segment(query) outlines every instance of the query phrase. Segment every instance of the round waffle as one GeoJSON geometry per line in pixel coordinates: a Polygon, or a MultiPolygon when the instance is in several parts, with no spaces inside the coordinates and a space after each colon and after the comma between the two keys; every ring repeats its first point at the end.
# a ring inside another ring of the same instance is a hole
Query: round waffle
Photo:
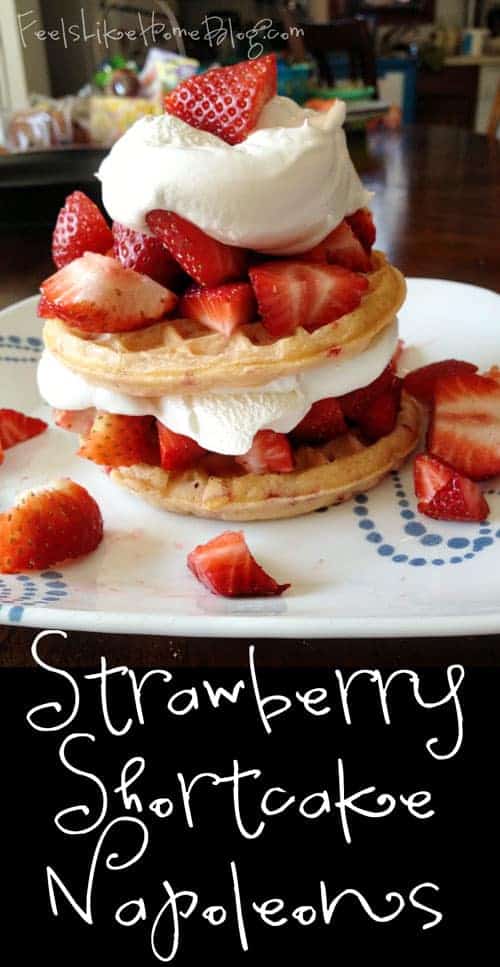
{"type": "Polygon", "coordinates": [[[216,476],[209,472],[209,458],[195,469],[183,472],[170,473],[158,468],[141,464],[112,470],[111,477],[115,482],[168,511],[230,521],[247,521],[292,517],[347,500],[355,494],[376,486],[391,470],[397,468],[414,448],[419,438],[422,420],[420,406],[412,397],[403,392],[397,424],[392,432],[372,445],[365,445],[353,434],[347,433],[320,447],[300,447],[296,453],[297,469],[290,473],[232,474],[216,476]]]}
{"type": "Polygon", "coordinates": [[[152,397],[170,394],[203,393],[214,389],[259,386],[317,365],[342,352],[346,357],[355,356],[367,348],[376,335],[392,322],[405,297],[405,282],[398,270],[387,262],[381,253],[373,253],[373,270],[368,276],[369,288],[357,309],[310,333],[300,327],[290,336],[275,340],[258,321],[240,328],[228,339],[191,320],[171,319],[134,332],[94,336],[73,328],[59,319],[46,320],[43,336],[46,346],[59,361],[94,384],[131,395],[152,397]]]}

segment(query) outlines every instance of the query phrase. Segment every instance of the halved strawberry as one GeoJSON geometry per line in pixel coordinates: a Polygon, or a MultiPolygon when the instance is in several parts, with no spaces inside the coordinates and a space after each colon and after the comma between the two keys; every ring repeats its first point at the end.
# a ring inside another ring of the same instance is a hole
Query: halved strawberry
{"type": "Polygon", "coordinates": [[[376,239],[376,230],[371,211],[367,208],[358,209],[358,210],[351,215],[346,217],[346,219],[356,236],[369,254],[376,239]]]}
{"type": "Polygon", "coordinates": [[[43,282],[41,288],[43,300],[39,307],[39,316],[48,317],[55,316],[87,332],[124,332],[142,328],[152,324],[165,316],[176,305],[177,299],[176,295],[143,274],[125,268],[113,258],[88,252],[84,256],[73,261],[43,282]]]}
{"type": "Polygon", "coordinates": [[[196,441],[185,435],[174,432],[157,420],[157,425],[160,450],[160,460],[162,468],[168,471],[181,471],[193,467],[206,452],[196,441]]]}
{"type": "Polygon", "coordinates": [[[112,232],[97,206],[83,192],[75,191],[66,198],[65,204],[59,212],[52,238],[52,255],[54,262],[59,269],[81,256],[87,251],[105,254],[113,243],[112,232]]]}
{"type": "Polygon", "coordinates": [[[339,265],[351,270],[366,273],[372,269],[370,258],[359,240],[346,220],[343,220],[325,239],[310,250],[300,255],[301,260],[310,262],[329,263],[339,265]]]}
{"type": "Polygon", "coordinates": [[[404,387],[407,392],[425,404],[432,404],[437,380],[444,376],[450,376],[476,372],[478,368],[474,364],[454,359],[448,359],[423,366],[407,374],[404,379],[404,387]]]}
{"type": "Polygon", "coordinates": [[[84,437],[88,435],[93,425],[96,414],[96,409],[93,407],[81,410],[53,410],[54,421],[59,428],[76,433],[84,437]]]}
{"type": "Polygon", "coordinates": [[[142,463],[158,466],[160,461],[158,440],[154,418],[146,416],[124,416],[97,411],[91,430],[79,449],[78,454],[98,464],[110,467],[129,466],[142,463]]]}
{"type": "Polygon", "coordinates": [[[147,276],[162,285],[168,288],[175,283],[180,273],[179,266],[159,239],[134,230],[118,222],[113,222],[113,256],[126,268],[130,268],[147,276]]]}
{"type": "Polygon", "coordinates": [[[27,493],[19,498],[14,507],[0,516],[0,573],[14,573],[30,569],[43,569],[70,558],[75,558],[93,551],[100,543],[103,533],[102,515],[96,502],[84,488],[68,479],[61,479],[46,487],[27,493]]]}
{"type": "Polygon", "coordinates": [[[165,111],[177,116],[192,126],[214,134],[230,144],[236,144],[244,140],[255,127],[262,109],[269,99],[277,93],[277,68],[275,56],[271,54],[250,61],[246,61],[227,67],[213,69],[205,73],[189,78],[177,86],[165,99],[165,111]]]}
{"type": "Polygon", "coordinates": [[[326,398],[313,404],[311,408],[302,420],[295,428],[290,435],[295,444],[306,444],[311,445],[324,443],[345,432],[347,428],[342,410],[337,399],[333,398],[326,398]]]}
{"type": "Polygon", "coordinates": [[[197,546],[189,555],[187,559],[188,567],[199,581],[215,594],[228,597],[259,596],[281,595],[291,584],[278,584],[255,560],[246,543],[243,532],[226,531],[203,545],[197,546]]]}
{"type": "Polygon", "coordinates": [[[371,442],[375,442],[393,431],[397,420],[400,405],[402,381],[395,376],[391,386],[373,400],[358,418],[358,424],[364,435],[371,442]]]}
{"type": "Polygon", "coordinates": [[[277,260],[263,263],[252,267],[248,273],[255,291],[260,312],[264,326],[276,339],[293,333],[299,326],[311,332],[324,325],[333,322],[358,306],[368,287],[367,279],[340,266],[309,264],[299,261],[277,260]]]}
{"type": "Polygon", "coordinates": [[[395,378],[393,367],[390,363],[376,379],[366,386],[339,397],[337,398],[346,419],[357,422],[373,401],[387,390],[392,388],[395,378]]]}
{"type": "Polygon", "coordinates": [[[416,458],[414,468],[414,481],[416,497],[419,498],[418,511],[439,520],[483,521],[489,516],[489,506],[477,484],[457,472],[457,471],[428,454],[419,454],[416,458]]]}
{"type": "Polygon", "coordinates": [[[428,448],[431,453],[449,464],[460,473],[476,481],[500,474],[500,383],[496,380],[473,373],[464,373],[460,375],[442,377],[435,386],[434,403],[428,435],[428,448]]]}
{"type": "Polygon", "coordinates": [[[224,244],[210,237],[193,224],[175,213],[161,210],[154,210],[146,215],[146,221],[150,229],[168,249],[171,255],[193,279],[201,285],[213,287],[229,281],[240,279],[246,274],[247,254],[244,249],[224,244]]]}
{"type": "Polygon", "coordinates": [[[256,433],[253,440],[252,446],[248,452],[234,458],[248,473],[278,472],[282,473],[291,472],[294,468],[293,455],[289,441],[285,435],[271,430],[261,430],[256,433]]]}
{"type": "Polygon", "coordinates": [[[203,287],[192,287],[185,292],[180,301],[179,310],[181,316],[199,321],[210,329],[220,332],[228,338],[237,327],[252,322],[257,317],[257,306],[255,296],[251,284],[244,282],[239,283],[231,283],[213,288],[203,287]]]}
{"type": "Polygon", "coordinates": [[[48,425],[46,422],[40,419],[26,416],[21,412],[11,409],[0,409],[0,446],[6,449],[40,434],[46,430],[48,425]]]}

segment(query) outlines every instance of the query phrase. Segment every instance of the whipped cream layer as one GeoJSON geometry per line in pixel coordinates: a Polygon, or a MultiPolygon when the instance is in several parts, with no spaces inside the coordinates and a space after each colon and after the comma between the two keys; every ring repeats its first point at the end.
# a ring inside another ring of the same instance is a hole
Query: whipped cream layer
{"type": "Polygon", "coordinates": [[[258,388],[242,392],[237,390],[218,390],[202,395],[166,396],[158,398],[134,397],[96,386],[64,366],[48,350],[43,353],[38,370],[38,384],[41,395],[49,405],[57,409],[78,410],[94,407],[107,412],[131,416],[152,415],[174,431],[191,437],[206,449],[220,454],[241,455],[250,449],[255,434],[262,429],[270,429],[287,434],[300,422],[315,401],[329,397],[339,396],[367,385],[377,378],[388,364],[396,348],[398,336],[398,325],[396,320],[378,335],[364,352],[353,358],[342,359],[342,355],[326,363],[290,377],[285,377],[258,388]]]}
{"type": "Polygon", "coordinates": [[[276,96],[262,110],[257,127],[242,143],[232,146],[212,134],[194,128],[172,115],[148,116],[139,120],[118,140],[102,163],[97,174],[102,183],[103,202],[112,219],[149,234],[144,216],[153,209],[172,211],[192,222],[210,236],[222,242],[272,254],[288,255],[305,251],[323,240],[346,216],[370,203],[370,193],[364,189],[350,159],[342,126],[345,116],[345,105],[337,100],[329,111],[320,113],[302,109],[288,98],[276,96]]]}

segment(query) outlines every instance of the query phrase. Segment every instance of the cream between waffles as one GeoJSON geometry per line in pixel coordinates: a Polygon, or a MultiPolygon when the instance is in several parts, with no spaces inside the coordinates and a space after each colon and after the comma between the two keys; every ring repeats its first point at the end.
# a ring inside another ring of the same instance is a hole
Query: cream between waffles
{"type": "Polygon", "coordinates": [[[167,97],[165,116],[138,121],[112,150],[100,169],[105,205],[114,220],[112,234],[93,203],[71,195],[59,217],[54,236],[54,254],[59,271],[42,285],[41,315],[46,319],[44,334],[46,349],[39,376],[42,394],[59,412],[59,424],[82,433],[80,454],[111,469],[112,478],[170,510],[236,520],[291,516],[339,501],[376,483],[415,446],[419,428],[419,408],[402,390],[392,365],[397,343],[397,313],[406,292],[401,274],[373,249],[374,229],[366,193],[349,159],[342,129],[343,109],[340,104],[320,118],[277,96],[275,58],[266,58],[192,78],[167,97]]]}

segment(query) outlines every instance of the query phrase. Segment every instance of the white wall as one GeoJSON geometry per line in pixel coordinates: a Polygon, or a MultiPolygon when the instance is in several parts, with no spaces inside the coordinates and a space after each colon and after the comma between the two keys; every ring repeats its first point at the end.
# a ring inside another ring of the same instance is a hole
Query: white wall
{"type": "MultiPolygon", "coordinates": [[[[0,0],[0,90],[1,106],[11,110],[22,109],[28,105],[29,93],[35,93],[50,94],[50,85],[44,44],[35,39],[23,45],[18,23],[17,14],[27,9],[21,0],[0,0]]],[[[41,23],[38,0],[30,0],[30,15],[41,23]]]]}

